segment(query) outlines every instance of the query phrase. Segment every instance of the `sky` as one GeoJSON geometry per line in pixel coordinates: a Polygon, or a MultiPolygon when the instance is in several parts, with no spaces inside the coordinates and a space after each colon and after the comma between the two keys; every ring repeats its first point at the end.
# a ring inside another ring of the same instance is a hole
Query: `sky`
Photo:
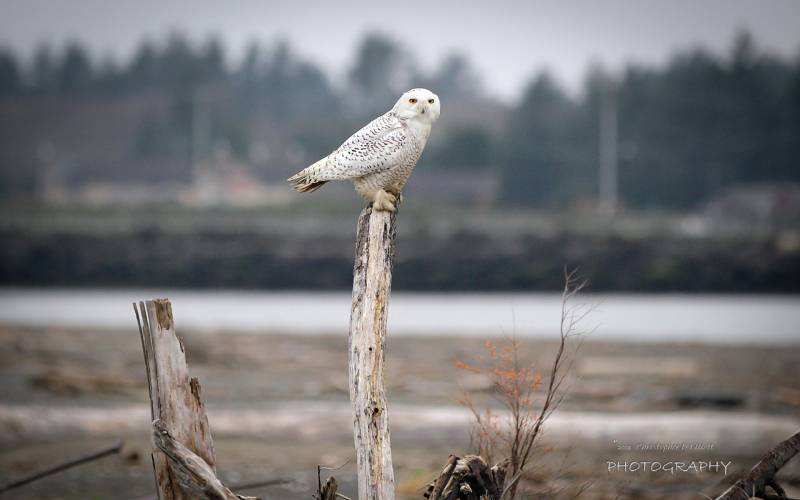
{"type": "Polygon", "coordinates": [[[322,66],[340,84],[353,61],[355,46],[367,31],[382,32],[404,43],[429,70],[449,52],[460,52],[470,57],[489,93],[505,100],[518,97],[526,81],[539,69],[548,68],[561,83],[576,92],[590,63],[601,63],[613,70],[630,61],[648,64],[663,64],[674,51],[699,45],[719,53],[729,50],[735,33],[742,28],[749,30],[761,46],[788,57],[800,57],[800,0],[629,0],[541,1],[533,0],[477,2],[462,0],[349,1],[193,0],[148,0],[126,1],[92,0],[0,0],[0,42],[28,54],[43,40],[58,45],[71,38],[84,42],[94,51],[102,56],[129,57],[142,38],[163,39],[171,30],[179,30],[199,39],[214,33],[222,37],[232,61],[239,58],[250,41],[269,43],[286,38],[299,55],[322,66]]]}

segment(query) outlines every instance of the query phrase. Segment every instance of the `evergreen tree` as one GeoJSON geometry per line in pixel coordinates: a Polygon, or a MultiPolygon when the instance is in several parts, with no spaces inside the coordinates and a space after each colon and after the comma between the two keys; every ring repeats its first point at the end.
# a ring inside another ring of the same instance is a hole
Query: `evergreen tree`
{"type": "Polygon", "coordinates": [[[0,47],[0,96],[14,96],[21,92],[22,85],[19,65],[14,54],[10,51],[0,47]]]}
{"type": "Polygon", "coordinates": [[[544,72],[538,75],[525,91],[522,101],[509,118],[511,125],[501,159],[503,171],[501,197],[502,201],[513,204],[551,207],[563,204],[566,188],[563,174],[569,167],[570,158],[569,127],[574,118],[574,105],[559,88],[550,75],[544,72]]]}
{"type": "Polygon", "coordinates": [[[414,69],[409,56],[401,46],[393,40],[382,35],[376,34],[371,34],[366,36],[357,48],[355,64],[349,73],[349,82],[354,104],[362,107],[365,114],[373,114],[387,108],[387,103],[394,103],[400,93],[407,90],[414,73],[414,69]]]}
{"type": "Polygon", "coordinates": [[[76,42],[70,42],[66,47],[62,56],[57,72],[58,88],[62,91],[68,93],[72,93],[84,91],[90,87],[93,77],[91,64],[88,53],[81,45],[76,42]]]}
{"type": "Polygon", "coordinates": [[[465,55],[455,53],[445,57],[430,77],[419,76],[417,80],[424,82],[422,86],[430,89],[442,96],[446,96],[448,102],[455,102],[480,97],[482,86],[479,76],[465,55]]]}

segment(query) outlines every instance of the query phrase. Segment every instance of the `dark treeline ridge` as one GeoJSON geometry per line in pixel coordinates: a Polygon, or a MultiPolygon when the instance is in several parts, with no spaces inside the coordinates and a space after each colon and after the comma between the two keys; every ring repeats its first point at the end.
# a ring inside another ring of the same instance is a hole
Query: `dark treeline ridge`
{"type": "Polygon", "coordinates": [[[420,167],[491,172],[500,179],[499,203],[561,209],[596,199],[599,107],[611,101],[618,109],[620,189],[621,202],[631,208],[677,210],[696,208],[723,189],[740,184],[800,181],[800,56],[788,60],[765,51],[744,31],[734,39],[728,52],[720,55],[698,48],[679,52],[661,67],[630,64],[614,74],[598,66],[589,70],[580,94],[569,95],[546,71],[534,75],[515,104],[499,103],[485,94],[478,74],[466,56],[452,53],[431,71],[422,71],[413,54],[398,42],[378,34],[367,35],[358,46],[344,83],[335,86],[321,68],[296,54],[287,42],[251,45],[238,63],[231,64],[221,40],[213,36],[199,43],[177,33],[158,41],[144,41],[127,61],[98,57],[76,41],[57,48],[43,44],[31,57],[23,57],[8,48],[0,48],[0,126],[5,140],[0,147],[0,197],[35,195],[43,170],[56,168],[66,183],[189,181],[192,160],[222,150],[264,180],[278,180],[326,153],[368,118],[387,108],[406,87],[427,86],[443,97],[444,116],[420,167]]]}
{"type": "MultiPolygon", "coordinates": [[[[690,239],[665,236],[642,239],[568,233],[502,237],[461,231],[443,239],[422,235],[406,234],[399,240],[393,287],[399,290],[455,291],[518,290],[561,290],[565,264],[579,270],[595,292],[696,292],[799,293],[800,253],[783,251],[773,239],[690,239]]],[[[285,235],[215,230],[185,233],[149,229],[118,234],[34,233],[15,230],[0,230],[0,284],[34,286],[118,286],[254,289],[312,289],[349,290],[352,285],[352,235],[287,239],[285,235]]]]}
{"type": "MultiPolygon", "coordinates": [[[[500,237],[461,231],[442,239],[410,234],[399,240],[393,287],[401,290],[464,291],[508,290],[560,290],[565,262],[590,282],[593,291],[795,293],[799,292],[800,254],[783,252],[774,240],[686,239],[667,236],[641,239],[567,233],[549,236],[500,237]]],[[[323,290],[348,290],[352,285],[352,234],[320,239],[315,236],[290,240],[281,234],[263,234],[206,230],[189,234],[148,230],[111,235],[68,233],[34,233],[0,229],[0,284],[34,286],[116,286],[323,290]],[[315,272],[297,272],[311,268],[315,272]]]]}

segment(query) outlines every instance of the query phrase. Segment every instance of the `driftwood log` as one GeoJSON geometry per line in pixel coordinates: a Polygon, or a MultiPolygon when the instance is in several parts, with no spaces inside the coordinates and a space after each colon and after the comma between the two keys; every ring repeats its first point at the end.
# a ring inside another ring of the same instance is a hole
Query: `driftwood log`
{"type": "Polygon", "coordinates": [[[354,437],[357,461],[358,493],[360,500],[391,500],[395,498],[395,490],[390,441],[384,374],[387,314],[390,296],[394,252],[396,214],[384,211],[373,211],[369,205],[361,212],[358,222],[355,257],[350,328],[348,344],[349,354],[349,380],[350,396],[353,413],[354,437]]]}
{"type": "Polygon", "coordinates": [[[770,450],[751,470],[748,474],[734,484],[715,500],[747,500],[751,498],[786,498],[784,490],[779,486],[775,478],[778,471],[800,451],[800,430],[793,435],[770,450]],[[767,486],[773,489],[775,495],[767,494],[767,486]]]}
{"type": "Polygon", "coordinates": [[[207,499],[212,500],[233,500],[241,497],[234,494],[217,479],[215,469],[215,454],[209,426],[200,393],[200,384],[196,378],[189,378],[183,343],[176,335],[171,305],[165,298],[134,304],[143,349],[151,406],[151,415],[153,422],[153,442],[155,446],[152,458],[159,500],[207,499]]]}
{"type": "Polygon", "coordinates": [[[429,500],[500,500],[506,491],[506,474],[508,466],[508,461],[501,462],[490,468],[481,456],[473,455],[467,455],[462,458],[451,454],[448,460],[439,476],[429,484],[423,496],[429,500]]]}
{"type": "Polygon", "coordinates": [[[256,497],[246,497],[235,494],[223,485],[217,477],[215,472],[207,462],[171,436],[164,423],[156,419],[153,423],[153,441],[155,445],[169,460],[170,472],[180,485],[182,494],[188,494],[190,498],[216,500],[246,500],[256,497]]]}

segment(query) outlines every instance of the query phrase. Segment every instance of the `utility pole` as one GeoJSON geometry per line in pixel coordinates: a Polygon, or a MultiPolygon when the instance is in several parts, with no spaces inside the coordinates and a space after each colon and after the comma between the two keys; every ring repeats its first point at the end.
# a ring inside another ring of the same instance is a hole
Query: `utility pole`
{"type": "Polygon", "coordinates": [[[618,114],[616,94],[612,84],[607,82],[600,99],[599,121],[598,176],[598,198],[597,209],[599,213],[612,216],[616,213],[618,205],[618,114]]]}
{"type": "Polygon", "coordinates": [[[210,108],[210,98],[207,91],[202,88],[194,89],[191,100],[189,157],[193,184],[203,203],[218,204],[222,197],[221,174],[212,155],[212,120],[210,108]]]}

